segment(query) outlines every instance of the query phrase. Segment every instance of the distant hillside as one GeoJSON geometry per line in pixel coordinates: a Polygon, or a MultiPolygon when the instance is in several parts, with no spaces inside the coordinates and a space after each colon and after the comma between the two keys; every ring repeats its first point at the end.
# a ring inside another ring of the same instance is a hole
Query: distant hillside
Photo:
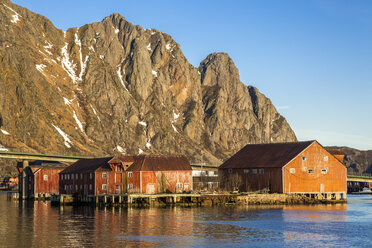
{"type": "Polygon", "coordinates": [[[348,172],[361,174],[364,173],[368,173],[372,174],[372,150],[365,151],[361,151],[359,150],[347,147],[327,147],[327,149],[331,149],[332,151],[336,151],[340,153],[345,154],[344,163],[347,167],[348,168],[348,172]]]}

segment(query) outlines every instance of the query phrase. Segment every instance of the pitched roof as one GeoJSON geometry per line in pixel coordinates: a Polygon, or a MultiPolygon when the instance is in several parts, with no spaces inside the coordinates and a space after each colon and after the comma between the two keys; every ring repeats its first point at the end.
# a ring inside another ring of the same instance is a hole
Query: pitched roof
{"type": "Polygon", "coordinates": [[[184,155],[142,155],[138,156],[133,156],[134,162],[126,171],[162,171],[183,170],[192,170],[192,169],[188,160],[184,155]]]}
{"type": "Polygon", "coordinates": [[[277,167],[282,167],[284,166],[315,141],[305,141],[303,142],[277,143],[261,144],[249,144],[244,147],[234,155],[222,164],[219,168],[223,169],[226,168],[257,168],[264,167],[268,168],[277,167]]]}
{"type": "Polygon", "coordinates": [[[111,168],[109,164],[108,165],[108,161],[112,159],[114,157],[108,157],[104,158],[85,159],[81,159],[76,162],[65,169],[60,173],[74,173],[89,172],[93,172],[99,168],[108,169],[106,170],[111,170],[111,168]]]}

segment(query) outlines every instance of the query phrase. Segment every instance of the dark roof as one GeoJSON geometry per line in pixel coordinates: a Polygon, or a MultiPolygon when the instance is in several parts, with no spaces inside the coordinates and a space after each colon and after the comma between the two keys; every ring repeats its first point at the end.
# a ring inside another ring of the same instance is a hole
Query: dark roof
{"type": "Polygon", "coordinates": [[[183,170],[192,170],[192,169],[188,160],[184,155],[142,155],[138,156],[133,156],[134,162],[126,171],[162,171],[183,170]]]}
{"type": "Polygon", "coordinates": [[[108,165],[108,161],[112,159],[114,157],[108,157],[104,158],[85,159],[81,159],[76,162],[65,169],[60,173],[76,173],[89,172],[93,172],[99,168],[108,169],[106,170],[111,170],[111,168],[109,164],[108,165]]]}
{"type": "Polygon", "coordinates": [[[219,168],[251,168],[268,167],[266,168],[275,167],[283,167],[294,158],[315,141],[305,141],[303,142],[277,143],[261,144],[249,144],[244,147],[234,155],[222,164],[219,168]]]}

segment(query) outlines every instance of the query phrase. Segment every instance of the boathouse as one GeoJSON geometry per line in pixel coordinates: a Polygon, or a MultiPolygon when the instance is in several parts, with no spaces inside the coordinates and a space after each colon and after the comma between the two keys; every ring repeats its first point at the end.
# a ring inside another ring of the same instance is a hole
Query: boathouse
{"type": "MultiPolygon", "coordinates": [[[[127,187],[128,193],[144,193],[148,194],[161,193],[173,193],[190,192],[193,188],[192,169],[188,160],[185,156],[181,155],[141,155],[133,157],[133,161],[127,169],[126,171],[127,175],[127,187]]],[[[130,161],[131,157],[118,157],[122,162],[130,161]]]]}
{"type": "Polygon", "coordinates": [[[238,189],[241,191],[263,191],[283,193],[308,194],[320,194],[324,197],[336,197],[346,199],[347,185],[347,176],[346,167],[334,156],[316,141],[306,141],[304,142],[281,143],[259,144],[248,144],[225,162],[219,168],[219,175],[221,187],[230,190],[238,189]]]}
{"type": "Polygon", "coordinates": [[[62,171],[60,173],[60,194],[74,194],[87,196],[90,195],[117,194],[121,194],[125,192],[124,179],[125,181],[125,168],[120,161],[113,160],[113,157],[107,157],[105,158],[81,159],[76,162],[62,171]]]}
{"type": "MultiPolygon", "coordinates": [[[[59,173],[68,166],[64,164],[57,162],[47,161],[49,162],[41,161],[34,161],[29,163],[29,166],[25,168],[26,183],[25,188],[26,193],[25,195],[27,199],[49,198],[51,194],[59,194],[59,173]]],[[[19,172],[19,177],[22,178],[23,167],[22,162],[17,163],[17,168],[19,172]]],[[[19,180],[19,192],[22,196],[23,184],[22,186],[23,180],[19,180]]]]}

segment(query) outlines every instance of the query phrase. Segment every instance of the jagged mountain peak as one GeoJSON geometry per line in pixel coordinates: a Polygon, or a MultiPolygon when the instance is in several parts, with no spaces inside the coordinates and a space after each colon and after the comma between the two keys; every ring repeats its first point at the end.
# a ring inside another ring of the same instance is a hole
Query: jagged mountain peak
{"type": "Polygon", "coordinates": [[[17,22],[12,22],[12,11],[0,4],[0,20],[8,24],[0,26],[0,98],[4,99],[0,106],[0,146],[9,150],[35,151],[49,153],[85,154],[98,156],[120,152],[131,154],[150,153],[182,153],[187,155],[192,162],[220,163],[247,143],[286,141],[295,141],[296,137],[283,117],[277,113],[270,100],[253,88],[246,87],[240,80],[239,72],[231,58],[225,53],[212,53],[196,68],[188,62],[176,41],[169,35],[154,29],[146,30],[129,22],[119,14],[115,13],[98,22],[85,25],[79,28],[72,28],[64,32],[56,28],[46,18],[20,7],[15,10],[20,16],[17,22]]]}

